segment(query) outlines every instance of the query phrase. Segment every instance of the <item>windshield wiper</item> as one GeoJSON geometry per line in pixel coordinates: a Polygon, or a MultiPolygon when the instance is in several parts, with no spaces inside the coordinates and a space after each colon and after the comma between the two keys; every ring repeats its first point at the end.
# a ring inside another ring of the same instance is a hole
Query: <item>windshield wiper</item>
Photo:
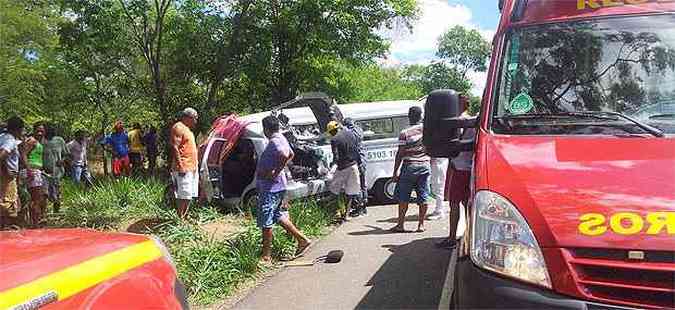
{"type": "Polygon", "coordinates": [[[659,129],[643,123],[637,120],[618,112],[594,111],[586,111],[584,112],[566,112],[544,113],[513,115],[505,115],[499,118],[506,119],[538,119],[542,118],[546,119],[575,117],[586,118],[592,118],[606,120],[619,120],[616,118],[620,118],[629,121],[650,134],[656,137],[665,137],[664,133],[659,129]]]}
{"type": "Polygon", "coordinates": [[[658,114],[649,116],[649,119],[666,118],[675,118],[675,113],[670,113],[672,114],[658,114]]]}
{"type": "Polygon", "coordinates": [[[505,115],[497,118],[508,119],[549,119],[568,118],[573,117],[588,118],[592,118],[606,120],[616,120],[616,118],[607,116],[590,113],[582,112],[557,112],[555,113],[535,113],[512,115],[505,115]]]}
{"type": "Polygon", "coordinates": [[[589,113],[596,114],[596,113],[616,116],[622,118],[631,122],[642,129],[656,137],[666,137],[663,131],[659,129],[649,125],[641,122],[633,118],[621,113],[617,112],[613,112],[603,111],[597,112],[584,112],[589,113]]]}

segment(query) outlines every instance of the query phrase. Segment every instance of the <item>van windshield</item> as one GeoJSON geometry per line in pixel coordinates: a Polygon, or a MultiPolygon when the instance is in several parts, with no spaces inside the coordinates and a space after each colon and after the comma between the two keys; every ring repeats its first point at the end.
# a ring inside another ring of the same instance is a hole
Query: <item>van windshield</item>
{"type": "Polygon", "coordinates": [[[660,132],[668,134],[675,133],[675,16],[667,15],[621,17],[534,26],[511,30],[508,37],[501,67],[498,92],[492,116],[492,128],[496,133],[535,135],[539,134],[628,135],[654,134],[660,132]]]}

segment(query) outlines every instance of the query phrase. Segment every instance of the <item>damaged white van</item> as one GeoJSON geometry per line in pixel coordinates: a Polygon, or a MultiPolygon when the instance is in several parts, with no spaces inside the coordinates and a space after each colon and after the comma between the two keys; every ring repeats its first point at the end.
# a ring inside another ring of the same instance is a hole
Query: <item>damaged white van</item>
{"type": "Polygon", "coordinates": [[[257,160],[267,145],[267,138],[263,135],[262,122],[263,117],[271,114],[276,116],[281,120],[282,134],[286,137],[295,153],[295,157],[284,172],[288,178],[287,192],[288,198],[293,199],[321,194],[327,191],[327,183],[332,155],[329,141],[319,132],[324,132],[327,125],[331,120],[341,121],[342,117],[333,99],[321,93],[310,93],[301,96],[281,106],[259,118],[254,115],[243,117],[233,115],[223,116],[214,122],[207,139],[200,147],[200,172],[202,176],[202,192],[210,199],[222,200],[225,204],[237,204],[241,202],[251,204],[256,200],[255,173],[257,160]],[[283,108],[296,105],[306,106],[313,112],[319,130],[316,134],[308,135],[289,124],[288,119],[283,113],[283,108]]]}
{"type": "Polygon", "coordinates": [[[364,145],[367,155],[367,169],[366,180],[370,194],[379,202],[388,203],[392,201],[395,184],[391,180],[399,132],[408,126],[407,111],[412,106],[423,106],[422,102],[412,100],[336,105],[333,99],[322,93],[307,93],[272,110],[240,117],[233,116],[223,117],[215,122],[207,141],[201,148],[202,158],[202,173],[208,171],[209,183],[212,187],[211,196],[228,204],[249,203],[255,199],[255,168],[258,155],[262,153],[267,142],[262,130],[262,119],[271,114],[275,115],[281,120],[283,133],[290,143],[295,153],[295,157],[285,172],[289,181],[287,193],[291,199],[323,194],[328,191],[327,183],[331,177],[328,172],[333,159],[329,140],[325,134],[327,124],[332,120],[341,121],[349,116],[364,130],[364,145]]]}

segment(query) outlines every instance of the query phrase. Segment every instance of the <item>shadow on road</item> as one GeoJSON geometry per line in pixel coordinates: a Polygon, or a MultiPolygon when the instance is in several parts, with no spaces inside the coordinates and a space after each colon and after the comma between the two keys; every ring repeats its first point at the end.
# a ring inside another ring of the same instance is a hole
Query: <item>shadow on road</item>
{"type": "MultiPolygon", "coordinates": [[[[391,223],[395,224],[398,222],[398,218],[396,217],[391,217],[393,218],[383,219],[377,220],[378,223],[391,223]]],[[[405,222],[417,222],[419,218],[417,214],[413,215],[407,215],[405,218],[405,222]]]]}
{"type": "Polygon", "coordinates": [[[413,241],[403,245],[382,245],[394,254],[384,263],[366,285],[372,287],[358,305],[356,309],[437,309],[441,300],[452,251],[439,249],[434,246],[434,242],[441,240],[440,238],[427,238],[413,241]]]}
{"type": "Polygon", "coordinates": [[[370,228],[370,230],[358,231],[354,232],[350,232],[347,234],[354,236],[373,235],[394,234],[394,232],[392,232],[388,229],[384,229],[380,227],[372,225],[364,225],[364,227],[369,228],[370,228]]]}

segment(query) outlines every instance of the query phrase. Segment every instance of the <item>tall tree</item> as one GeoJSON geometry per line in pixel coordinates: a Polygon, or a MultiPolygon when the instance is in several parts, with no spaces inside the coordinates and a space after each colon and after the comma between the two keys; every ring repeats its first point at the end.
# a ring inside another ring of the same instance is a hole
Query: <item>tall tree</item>
{"type": "Polygon", "coordinates": [[[132,39],[136,47],[141,54],[148,68],[155,96],[155,102],[162,118],[165,120],[171,119],[166,103],[166,78],[162,71],[164,47],[164,38],[166,30],[165,26],[167,14],[173,2],[172,0],[118,0],[131,31],[132,39]]]}
{"type": "Polygon", "coordinates": [[[34,1],[4,0],[0,3],[0,116],[5,117],[9,114],[19,114],[31,120],[37,120],[44,117],[43,107],[41,103],[42,98],[48,96],[48,91],[43,83],[47,77],[44,70],[49,67],[50,61],[54,59],[53,50],[58,42],[56,34],[52,26],[58,19],[58,14],[52,4],[47,1],[34,1]]]}
{"type": "Polygon", "coordinates": [[[452,89],[464,93],[469,93],[472,86],[471,82],[460,72],[456,69],[442,62],[435,62],[428,65],[411,65],[404,68],[402,76],[405,80],[417,83],[424,94],[428,94],[432,91],[438,89],[452,89]]]}
{"type": "Polygon", "coordinates": [[[474,29],[470,29],[460,26],[455,26],[443,34],[438,41],[438,49],[436,55],[444,60],[461,73],[462,77],[465,77],[469,71],[485,72],[487,68],[487,61],[490,55],[491,48],[489,43],[484,39],[478,31],[474,29]]]}
{"type": "Polygon", "coordinates": [[[265,28],[260,38],[271,38],[270,44],[261,46],[266,49],[272,60],[268,82],[270,88],[273,102],[280,102],[293,98],[299,91],[304,77],[316,70],[315,60],[329,54],[337,58],[355,63],[363,63],[377,56],[382,56],[388,49],[388,43],[376,30],[385,27],[391,27],[394,22],[398,20],[408,24],[415,16],[417,9],[415,0],[372,0],[355,2],[351,1],[329,0],[323,1],[309,0],[289,1],[268,0],[255,2],[263,7],[265,28]]]}

